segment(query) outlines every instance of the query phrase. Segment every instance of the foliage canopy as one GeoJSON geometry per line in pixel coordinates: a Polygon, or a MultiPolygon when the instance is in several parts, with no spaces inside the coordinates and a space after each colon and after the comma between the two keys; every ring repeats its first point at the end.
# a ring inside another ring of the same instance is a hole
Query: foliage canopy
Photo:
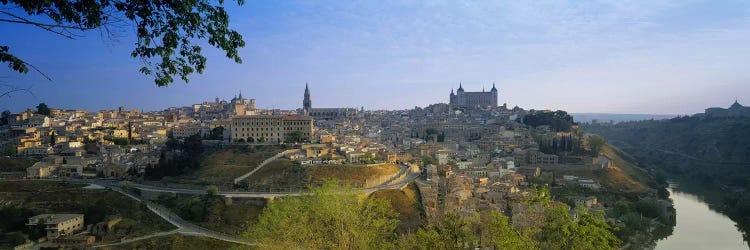
{"type": "Polygon", "coordinates": [[[259,219],[258,223],[248,235],[255,240],[264,248],[283,249],[299,249],[303,248],[312,249],[386,249],[395,236],[394,231],[397,225],[396,214],[388,202],[378,199],[366,199],[357,190],[332,182],[327,182],[321,187],[311,187],[311,194],[297,197],[282,197],[270,201],[259,219]]]}
{"type": "MultiPolygon", "coordinates": [[[[242,62],[237,49],[246,46],[242,36],[236,31],[229,28],[229,17],[223,6],[224,0],[145,1],[128,0],[0,0],[0,4],[9,7],[17,7],[19,11],[9,11],[9,9],[0,9],[0,22],[33,26],[67,38],[74,39],[81,36],[81,32],[97,29],[112,37],[112,29],[119,25],[134,23],[137,39],[131,56],[140,59],[144,65],[139,71],[144,74],[153,75],[156,86],[166,86],[174,81],[173,76],[179,76],[183,81],[188,82],[188,76],[194,72],[202,73],[206,64],[206,59],[198,42],[203,41],[225,52],[227,57],[238,63],[242,62]]],[[[9,46],[0,46],[0,63],[7,63],[10,69],[22,73],[27,73],[30,67],[42,73],[32,65],[11,53],[9,46]]],[[[235,0],[240,6],[245,0],[235,0]]]]}
{"type": "Polygon", "coordinates": [[[549,192],[542,188],[537,189],[534,196],[527,201],[529,211],[540,216],[531,218],[538,221],[537,225],[529,227],[520,227],[513,224],[507,216],[495,211],[483,214],[475,213],[469,216],[449,213],[436,225],[418,229],[416,232],[397,235],[396,231],[397,219],[395,213],[388,203],[378,199],[364,198],[363,194],[354,189],[343,186],[333,182],[328,182],[321,187],[311,187],[311,194],[298,197],[282,197],[271,201],[261,215],[258,223],[246,236],[256,240],[264,248],[284,249],[288,248],[335,249],[464,249],[490,247],[497,249],[616,249],[622,242],[612,233],[614,229],[606,222],[603,213],[584,210],[575,210],[576,216],[571,215],[569,206],[552,201],[549,192]]]}

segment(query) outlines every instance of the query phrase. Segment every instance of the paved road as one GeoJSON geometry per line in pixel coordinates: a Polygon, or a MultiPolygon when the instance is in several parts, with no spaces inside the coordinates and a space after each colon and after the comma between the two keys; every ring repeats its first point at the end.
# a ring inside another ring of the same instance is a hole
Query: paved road
{"type": "MultiPolygon", "coordinates": [[[[387,189],[397,189],[401,188],[418,177],[419,173],[408,170],[408,167],[402,166],[402,170],[385,183],[381,185],[363,189],[365,192],[370,193],[378,190],[387,189]],[[406,175],[406,178],[400,179],[401,175],[406,175]]],[[[262,198],[271,199],[280,196],[297,196],[304,193],[298,192],[259,192],[237,191],[221,191],[217,194],[223,196],[228,196],[242,198],[262,198]]],[[[198,189],[174,188],[131,183],[131,187],[146,191],[159,192],[167,192],[181,194],[201,195],[206,194],[207,190],[198,189]]],[[[90,183],[111,186],[117,186],[119,182],[108,180],[84,179],[75,179],[69,181],[74,182],[90,183]]]]}
{"type": "Polygon", "coordinates": [[[108,247],[126,244],[143,240],[151,238],[169,235],[174,234],[179,232],[179,229],[175,229],[175,230],[160,232],[149,235],[134,238],[126,239],[121,240],[120,242],[107,244],[103,244],[92,246],[93,249],[104,247],[108,247]]]}
{"type": "Polygon", "coordinates": [[[299,152],[299,149],[292,149],[290,150],[286,150],[279,153],[265,160],[254,169],[247,173],[239,177],[234,179],[234,184],[239,184],[240,182],[256,172],[262,168],[269,163],[282,157],[286,155],[295,153],[299,152]]]}
{"type": "MultiPolygon", "coordinates": [[[[139,240],[176,233],[195,236],[202,236],[235,243],[247,245],[254,245],[253,241],[239,237],[218,232],[201,227],[193,223],[186,221],[168,209],[160,205],[133,195],[122,190],[119,185],[118,181],[94,179],[72,179],[66,181],[91,184],[96,184],[110,188],[144,204],[153,212],[176,227],[176,230],[156,233],[152,235],[144,236],[139,238],[129,239],[119,243],[114,243],[117,245],[132,242],[139,240]]],[[[364,192],[369,193],[385,189],[401,189],[420,176],[420,173],[402,165],[402,170],[385,183],[381,185],[363,189],[364,192]]],[[[251,198],[273,198],[279,196],[296,196],[306,194],[298,192],[294,193],[274,192],[255,192],[233,191],[223,191],[218,194],[224,196],[251,198]]],[[[162,192],[170,192],[174,193],[199,195],[206,194],[206,190],[171,188],[137,184],[131,184],[131,187],[143,190],[162,192]]],[[[97,245],[96,247],[110,246],[114,244],[107,245],[97,245]]]]}
{"type": "MultiPolygon", "coordinates": [[[[183,219],[167,208],[147,200],[144,200],[137,196],[135,196],[124,191],[118,186],[99,182],[98,185],[102,185],[129,197],[146,205],[148,209],[176,227],[178,229],[171,231],[158,233],[142,237],[144,238],[148,238],[166,235],[172,233],[178,233],[187,235],[208,237],[220,240],[247,245],[254,245],[253,241],[239,237],[218,232],[204,228],[183,219]]],[[[139,240],[135,239],[125,240],[131,242],[139,240]]],[[[128,242],[122,242],[117,244],[123,244],[128,242]]]]}

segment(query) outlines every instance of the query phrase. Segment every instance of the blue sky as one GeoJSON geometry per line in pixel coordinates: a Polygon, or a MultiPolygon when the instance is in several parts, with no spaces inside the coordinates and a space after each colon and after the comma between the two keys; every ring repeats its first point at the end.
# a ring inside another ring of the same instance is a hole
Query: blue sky
{"type": "Polygon", "coordinates": [[[309,81],[314,107],[364,107],[368,109],[401,109],[447,101],[449,92],[461,81],[466,91],[490,90],[493,80],[500,91],[499,103],[526,108],[567,110],[573,112],[692,114],[711,106],[728,106],[738,97],[741,103],[750,104],[750,1],[658,1],[432,1],[248,1],[243,7],[228,3],[232,27],[242,33],[248,45],[240,51],[244,63],[235,64],[216,49],[204,49],[208,58],[207,68],[203,75],[193,75],[189,84],[179,81],[167,87],[156,87],[151,79],[138,73],[141,63],[129,56],[135,41],[130,26],[120,30],[116,39],[102,37],[98,31],[87,32],[83,38],[71,40],[28,26],[0,23],[0,44],[8,45],[13,53],[38,67],[54,79],[50,83],[34,72],[20,76],[0,66],[0,82],[32,90],[33,94],[19,93],[0,99],[0,109],[20,110],[44,102],[54,107],[96,110],[122,107],[156,110],[220,98],[230,99],[238,92],[256,99],[259,107],[291,109],[301,106],[304,84],[309,81]]]}

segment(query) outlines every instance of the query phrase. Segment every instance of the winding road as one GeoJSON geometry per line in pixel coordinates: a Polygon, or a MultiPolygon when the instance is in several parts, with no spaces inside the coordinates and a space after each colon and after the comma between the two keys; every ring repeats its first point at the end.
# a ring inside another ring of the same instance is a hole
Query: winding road
{"type": "Polygon", "coordinates": [[[125,239],[117,243],[97,245],[93,246],[93,248],[98,248],[102,247],[119,245],[155,237],[167,235],[176,233],[186,235],[208,237],[224,241],[247,245],[254,245],[253,241],[239,237],[218,232],[207,229],[183,219],[167,208],[153,202],[141,198],[124,191],[123,189],[111,183],[107,184],[101,182],[93,183],[92,184],[102,185],[120,193],[130,198],[145,204],[149,210],[153,212],[177,228],[177,229],[169,231],[157,233],[150,235],[129,239],[125,239]]]}
{"type": "MultiPolygon", "coordinates": [[[[208,237],[224,241],[247,245],[255,245],[251,240],[210,230],[183,219],[168,209],[160,205],[129,193],[121,189],[119,181],[95,179],[67,179],[68,182],[94,184],[106,187],[123,194],[130,198],[145,204],[149,210],[153,212],[176,227],[177,229],[140,237],[123,240],[117,243],[96,245],[92,248],[120,245],[150,238],[173,234],[178,234],[208,237]]],[[[387,181],[380,185],[368,188],[362,189],[365,193],[371,193],[379,190],[388,189],[401,189],[420,176],[419,168],[415,166],[406,166],[402,165],[402,169],[387,181]]],[[[228,197],[249,198],[262,198],[271,199],[281,196],[296,196],[308,194],[304,192],[257,192],[235,191],[220,191],[217,195],[228,197]]],[[[155,186],[139,184],[130,184],[130,187],[145,191],[183,194],[202,195],[207,193],[206,190],[195,189],[173,188],[155,186]]]]}

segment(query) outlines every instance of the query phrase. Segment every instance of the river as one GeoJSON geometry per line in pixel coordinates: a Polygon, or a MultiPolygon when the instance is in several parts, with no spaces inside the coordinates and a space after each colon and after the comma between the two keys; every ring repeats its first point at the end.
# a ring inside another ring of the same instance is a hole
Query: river
{"type": "Polygon", "coordinates": [[[657,242],[656,250],[675,250],[698,249],[725,250],[748,250],[748,245],[743,239],[741,234],[735,226],[735,223],[726,216],[710,209],[706,203],[699,197],[694,195],[679,191],[679,186],[675,184],[671,184],[669,189],[670,195],[674,202],[674,207],[676,211],[676,224],[672,235],[657,242]]]}

